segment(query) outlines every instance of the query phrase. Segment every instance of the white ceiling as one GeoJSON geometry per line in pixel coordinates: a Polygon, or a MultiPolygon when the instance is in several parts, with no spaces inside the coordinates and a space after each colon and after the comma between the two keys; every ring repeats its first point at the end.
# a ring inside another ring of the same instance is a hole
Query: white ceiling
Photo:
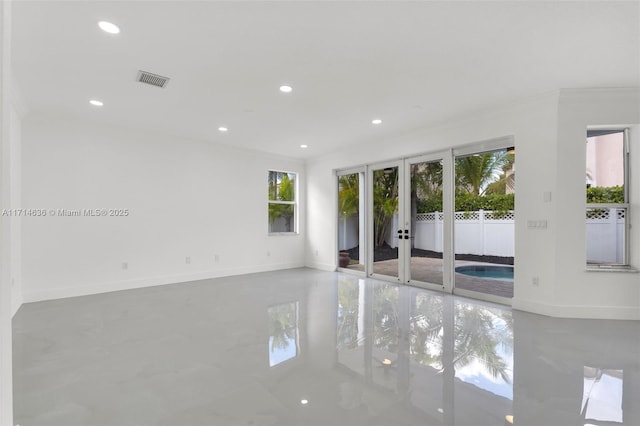
{"type": "Polygon", "coordinates": [[[306,2],[70,1],[17,1],[13,7],[13,63],[15,75],[29,110],[155,131],[307,159],[374,138],[392,139],[394,134],[434,123],[471,111],[560,88],[640,86],[640,10],[638,2],[492,2],[395,2],[306,2]],[[166,89],[142,85],[134,80],[140,69],[172,78],[166,89]],[[107,35],[96,26],[99,20],[109,20],[121,28],[120,35],[107,35]],[[295,88],[288,96],[279,92],[278,87],[286,82],[295,88]],[[98,109],[87,104],[90,98],[103,99],[105,106],[98,109]],[[380,126],[371,125],[371,119],[380,117],[385,121],[380,126]],[[230,129],[225,135],[216,130],[222,124],[230,129]]]}

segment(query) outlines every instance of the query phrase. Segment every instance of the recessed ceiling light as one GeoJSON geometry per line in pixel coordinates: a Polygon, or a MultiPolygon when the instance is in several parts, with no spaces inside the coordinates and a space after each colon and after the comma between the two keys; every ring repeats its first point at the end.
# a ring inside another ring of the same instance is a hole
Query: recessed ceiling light
{"type": "Polygon", "coordinates": [[[372,125],[373,124],[377,125],[382,123],[382,120],[380,119],[373,119],[372,121],[372,125]]]}
{"type": "Polygon", "coordinates": [[[89,102],[91,105],[99,107],[103,106],[105,104],[101,101],[96,99],[91,99],[89,102]]]}
{"type": "Polygon", "coordinates": [[[303,405],[307,405],[309,401],[306,399],[301,399],[300,403],[303,405]]]}
{"type": "Polygon", "coordinates": [[[300,148],[304,149],[308,148],[308,145],[304,144],[302,144],[301,143],[300,148]]]}
{"type": "Polygon", "coordinates": [[[293,88],[291,86],[285,85],[281,85],[283,86],[280,86],[279,90],[284,93],[288,93],[292,92],[293,88]]]}
{"type": "Polygon", "coordinates": [[[120,33],[120,31],[119,27],[112,23],[107,21],[100,21],[99,23],[98,21],[98,26],[104,31],[110,34],[116,34],[120,33]]]}
{"type": "Polygon", "coordinates": [[[225,127],[222,126],[217,129],[221,132],[226,132],[229,130],[227,129],[229,128],[225,127]]]}

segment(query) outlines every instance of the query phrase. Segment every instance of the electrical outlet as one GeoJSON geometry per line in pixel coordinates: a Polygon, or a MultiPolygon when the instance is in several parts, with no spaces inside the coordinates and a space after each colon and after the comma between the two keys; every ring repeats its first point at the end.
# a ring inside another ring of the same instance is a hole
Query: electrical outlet
{"type": "Polygon", "coordinates": [[[186,257],[185,259],[185,263],[187,264],[191,264],[191,257],[186,257]]]}
{"type": "Polygon", "coordinates": [[[532,277],[532,285],[538,287],[539,285],[539,277],[535,276],[537,277],[532,277]]]}
{"type": "Polygon", "coordinates": [[[122,265],[122,269],[124,270],[128,270],[128,262],[123,262],[122,265]]]}
{"type": "Polygon", "coordinates": [[[220,258],[221,257],[217,254],[214,254],[214,260],[215,262],[219,262],[220,258]]]}
{"type": "Polygon", "coordinates": [[[270,251],[266,251],[268,252],[266,253],[269,258],[271,256],[271,252],[270,251]]]}
{"type": "Polygon", "coordinates": [[[316,258],[319,254],[319,250],[316,249],[315,252],[315,253],[316,258]]]}

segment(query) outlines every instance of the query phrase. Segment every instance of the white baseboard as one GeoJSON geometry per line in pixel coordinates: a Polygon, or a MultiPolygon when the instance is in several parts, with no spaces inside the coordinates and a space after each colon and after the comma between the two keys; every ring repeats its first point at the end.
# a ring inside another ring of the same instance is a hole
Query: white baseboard
{"type": "Polygon", "coordinates": [[[24,291],[22,303],[27,303],[82,296],[125,290],[186,282],[230,276],[297,268],[306,266],[301,262],[283,264],[263,265],[239,268],[232,268],[221,270],[202,271],[197,273],[150,277],[130,280],[91,284],[82,286],[30,291],[24,291]]]}
{"type": "Polygon", "coordinates": [[[331,272],[336,271],[337,265],[333,264],[329,264],[317,262],[307,261],[305,264],[306,267],[319,270],[325,271],[329,271],[331,272]]]}
{"type": "Polygon", "coordinates": [[[589,319],[633,320],[640,320],[640,308],[636,307],[589,306],[573,305],[554,305],[542,303],[537,301],[521,300],[514,298],[512,302],[512,308],[515,309],[543,315],[560,318],[589,319]]]}

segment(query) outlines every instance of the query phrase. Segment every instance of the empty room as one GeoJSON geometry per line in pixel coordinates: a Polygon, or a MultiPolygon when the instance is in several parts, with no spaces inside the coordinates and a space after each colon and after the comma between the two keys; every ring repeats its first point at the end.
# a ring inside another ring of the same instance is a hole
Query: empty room
{"type": "Polygon", "coordinates": [[[0,4],[0,212],[0,426],[233,425],[640,426],[640,175],[640,1],[51,1],[3,0],[0,4]]]}

